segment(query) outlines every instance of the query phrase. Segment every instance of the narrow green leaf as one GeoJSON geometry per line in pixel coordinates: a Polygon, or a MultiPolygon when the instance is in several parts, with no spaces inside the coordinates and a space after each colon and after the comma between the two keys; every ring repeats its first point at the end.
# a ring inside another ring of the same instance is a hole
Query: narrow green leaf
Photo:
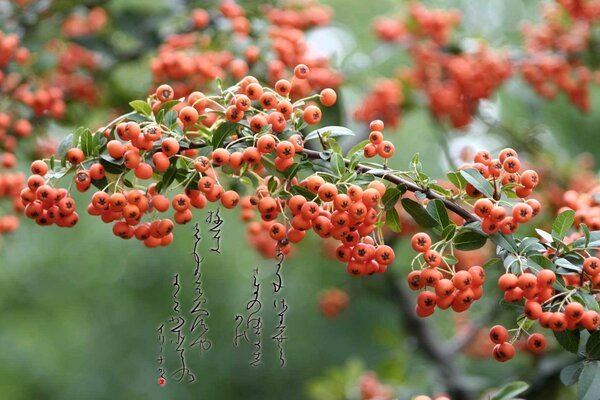
{"type": "Polygon", "coordinates": [[[561,213],[557,217],[552,225],[552,233],[555,238],[561,240],[565,237],[567,233],[573,224],[575,217],[575,212],[572,210],[566,210],[561,213]]]}
{"type": "Polygon", "coordinates": [[[174,106],[180,102],[179,100],[171,100],[162,104],[159,108],[157,113],[159,113],[162,111],[165,115],[166,116],[173,106],[174,106]]]}
{"type": "Polygon", "coordinates": [[[419,225],[426,228],[432,228],[438,226],[438,222],[427,212],[427,210],[414,200],[408,198],[404,198],[400,201],[403,207],[407,212],[415,221],[419,225]]]}
{"type": "Polygon", "coordinates": [[[214,150],[220,147],[224,141],[226,137],[230,136],[237,128],[237,124],[230,122],[224,122],[214,131],[212,139],[212,146],[214,150]]]}
{"type": "Polygon", "coordinates": [[[386,211],[386,224],[389,228],[391,230],[395,232],[400,232],[402,228],[400,219],[396,209],[392,208],[386,211]]]}
{"type": "Polygon", "coordinates": [[[454,237],[457,228],[456,225],[451,223],[452,224],[447,225],[442,231],[440,235],[443,240],[450,240],[454,237]]]}
{"type": "Polygon", "coordinates": [[[339,126],[329,126],[320,128],[313,131],[306,135],[304,139],[305,142],[319,138],[319,132],[322,137],[328,132],[328,137],[333,138],[343,136],[355,136],[355,133],[351,130],[345,127],[339,126]]]}
{"type": "Polygon", "coordinates": [[[150,106],[146,101],[138,100],[134,100],[129,103],[130,106],[137,112],[145,116],[150,116],[152,112],[152,110],[150,106]]]}
{"type": "Polygon", "coordinates": [[[339,154],[334,152],[331,156],[330,162],[332,171],[339,177],[340,177],[344,174],[345,170],[345,165],[343,157],[339,154]]]}
{"type": "Polygon", "coordinates": [[[581,223],[580,226],[580,228],[584,234],[585,244],[584,242],[584,247],[587,247],[589,244],[591,236],[590,231],[587,225],[583,223],[581,223]]]}
{"type": "Polygon", "coordinates": [[[600,331],[594,331],[590,336],[586,344],[586,349],[587,357],[591,359],[596,359],[596,360],[600,359],[600,331]]]}
{"type": "Polygon", "coordinates": [[[449,180],[457,189],[461,190],[465,188],[467,183],[466,181],[459,172],[451,172],[447,174],[448,181],[449,180]]]}
{"type": "Polygon", "coordinates": [[[89,129],[85,129],[80,135],[80,140],[81,148],[85,156],[90,156],[93,152],[94,148],[93,141],[93,137],[90,130],[89,129]]]}
{"type": "Polygon", "coordinates": [[[551,234],[541,229],[537,228],[535,228],[536,233],[543,239],[549,243],[553,243],[554,239],[551,234]]]}
{"type": "Polygon", "coordinates": [[[428,203],[426,208],[428,212],[438,223],[440,227],[444,228],[450,224],[449,216],[445,207],[442,201],[437,199],[434,199],[428,203]]]}
{"type": "Polygon", "coordinates": [[[564,258],[560,258],[555,261],[555,265],[557,269],[557,272],[561,274],[567,274],[571,275],[580,274],[582,270],[582,266],[578,266],[574,264],[568,260],[564,258]]]}
{"type": "Polygon", "coordinates": [[[269,192],[272,193],[276,190],[277,186],[277,182],[275,178],[276,177],[271,176],[269,179],[267,184],[269,192]]]}
{"type": "Polygon", "coordinates": [[[515,399],[519,395],[525,392],[529,387],[528,383],[521,381],[516,381],[508,384],[504,386],[489,399],[492,400],[508,400],[515,399]]]}
{"type": "Polygon", "coordinates": [[[529,256],[528,255],[528,259],[532,261],[537,265],[545,269],[553,269],[554,265],[549,259],[540,254],[533,254],[529,256]]]}
{"type": "Polygon", "coordinates": [[[498,246],[510,252],[517,252],[518,247],[513,237],[509,236],[500,233],[496,233],[489,236],[492,241],[498,246]]]}
{"type": "Polygon", "coordinates": [[[592,361],[585,364],[580,376],[578,385],[577,396],[577,400],[598,400],[600,392],[600,361],[592,361]]]}
{"type": "Polygon", "coordinates": [[[384,206],[384,210],[388,210],[394,207],[400,197],[402,193],[400,190],[395,187],[389,187],[384,194],[381,201],[384,206]]]}
{"type": "Polygon", "coordinates": [[[316,196],[306,188],[302,186],[296,185],[290,189],[290,190],[292,194],[297,195],[301,195],[305,197],[310,199],[316,196]]]}
{"type": "Polygon", "coordinates": [[[367,139],[360,142],[355,145],[347,152],[346,157],[349,158],[350,158],[355,154],[363,150],[363,149],[366,145],[370,143],[371,142],[367,139]]]}
{"type": "Polygon", "coordinates": [[[465,251],[475,250],[480,248],[484,246],[488,238],[484,235],[480,233],[473,231],[467,230],[463,230],[457,234],[454,239],[454,243],[457,249],[465,251]]]}
{"type": "Polygon", "coordinates": [[[568,330],[560,332],[554,332],[554,335],[558,343],[566,350],[572,353],[576,354],[578,353],[580,338],[580,331],[576,330],[574,331],[568,330]]]}
{"type": "Polygon", "coordinates": [[[480,192],[484,195],[489,198],[493,198],[493,190],[492,186],[489,181],[486,180],[477,169],[473,168],[469,168],[460,171],[460,172],[464,179],[476,188],[480,192]]]}
{"type": "Polygon", "coordinates": [[[567,366],[562,369],[560,373],[560,379],[563,384],[567,386],[570,386],[574,384],[578,381],[582,371],[585,365],[583,360],[576,363],[567,366]]]}

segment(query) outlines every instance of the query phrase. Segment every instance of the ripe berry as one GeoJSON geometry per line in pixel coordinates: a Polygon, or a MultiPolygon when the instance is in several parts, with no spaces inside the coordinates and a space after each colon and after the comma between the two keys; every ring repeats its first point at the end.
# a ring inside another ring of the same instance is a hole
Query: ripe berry
{"type": "Polygon", "coordinates": [[[321,90],[320,97],[320,103],[327,107],[333,106],[336,102],[337,98],[337,94],[336,93],[333,89],[328,88],[321,90]]]}
{"type": "Polygon", "coordinates": [[[528,337],[527,342],[527,348],[532,352],[537,354],[543,352],[545,349],[547,344],[546,339],[542,334],[538,333],[533,333],[528,337]]]}
{"type": "Polygon", "coordinates": [[[498,344],[494,347],[493,351],[493,355],[496,360],[501,362],[505,362],[513,358],[515,354],[514,346],[511,343],[506,342],[498,344]]]}
{"type": "Polygon", "coordinates": [[[489,336],[492,342],[499,344],[506,342],[508,339],[508,332],[506,328],[504,326],[500,325],[495,325],[490,329],[489,336]]]}
{"type": "Polygon", "coordinates": [[[306,107],[303,113],[304,120],[310,125],[319,123],[321,119],[322,113],[321,115],[321,110],[316,106],[311,105],[306,107]]]}

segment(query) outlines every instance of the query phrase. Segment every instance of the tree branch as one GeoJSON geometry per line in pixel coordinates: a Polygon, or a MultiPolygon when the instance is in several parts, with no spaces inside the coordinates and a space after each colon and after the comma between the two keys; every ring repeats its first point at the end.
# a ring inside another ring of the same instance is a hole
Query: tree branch
{"type": "MultiPolygon", "coordinates": [[[[445,207],[465,219],[466,223],[478,221],[478,218],[462,207],[454,202],[435,192],[428,188],[422,188],[415,183],[393,174],[388,174],[378,171],[363,165],[359,164],[355,168],[355,172],[362,174],[369,174],[380,177],[383,179],[395,184],[401,184],[405,186],[408,191],[415,192],[423,192],[427,198],[433,200],[439,200],[443,203],[445,207]]],[[[315,159],[321,158],[319,151],[307,149],[303,149],[301,154],[305,154],[308,158],[315,159]]],[[[343,159],[347,167],[350,163],[348,159],[343,159]]]]}
{"type": "Polygon", "coordinates": [[[389,285],[394,298],[394,303],[397,307],[404,323],[406,330],[412,333],[419,345],[419,349],[427,355],[433,360],[443,379],[448,393],[453,400],[469,400],[473,398],[466,387],[460,374],[460,369],[456,363],[454,357],[455,353],[449,350],[433,335],[433,331],[425,320],[416,315],[412,301],[403,283],[397,278],[393,272],[389,271],[386,275],[386,280],[389,285]]]}
{"type": "MultiPolygon", "coordinates": [[[[397,185],[404,185],[409,192],[422,192],[429,200],[438,200],[442,202],[447,209],[452,211],[464,219],[466,223],[474,222],[479,220],[477,217],[456,203],[450,200],[429,188],[425,188],[421,187],[415,183],[396,175],[385,173],[363,165],[359,164],[353,169],[360,174],[370,174],[381,178],[397,185]]],[[[303,149],[301,153],[312,159],[321,159],[321,152],[309,149],[303,149]]],[[[192,142],[188,148],[195,149],[206,147],[208,144],[204,142],[192,142]]],[[[350,166],[350,161],[344,158],[344,162],[346,166],[350,166]]]]}

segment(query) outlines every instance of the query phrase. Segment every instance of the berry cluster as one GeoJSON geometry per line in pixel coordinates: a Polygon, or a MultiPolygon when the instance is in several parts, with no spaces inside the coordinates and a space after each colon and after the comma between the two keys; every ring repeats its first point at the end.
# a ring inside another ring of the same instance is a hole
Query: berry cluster
{"type": "Polygon", "coordinates": [[[521,171],[521,164],[516,151],[510,148],[506,148],[500,152],[498,158],[494,159],[488,151],[480,151],[476,153],[472,164],[464,164],[461,169],[473,168],[479,171],[482,177],[488,181],[493,191],[492,198],[483,197],[483,193],[470,183],[466,184],[466,193],[473,198],[482,197],[474,203],[474,213],[482,219],[481,228],[485,234],[493,234],[500,231],[505,234],[512,234],[517,231],[519,224],[527,222],[541,211],[541,204],[535,199],[531,199],[515,204],[502,200],[501,195],[505,194],[523,199],[529,197],[534,189],[539,183],[538,173],[530,169],[521,171]]]}
{"type": "Polygon", "coordinates": [[[316,0],[285,0],[281,9],[270,5],[265,5],[265,13],[268,20],[275,26],[292,28],[304,31],[316,27],[328,25],[332,19],[333,11],[329,6],[322,5],[316,0]]]}
{"type": "Polygon", "coordinates": [[[360,378],[360,395],[361,400],[392,400],[394,397],[393,391],[391,387],[380,382],[380,381],[376,373],[370,371],[363,374],[360,378]]]}
{"type": "Polygon", "coordinates": [[[366,158],[371,158],[378,155],[385,159],[391,158],[394,154],[395,150],[395,146],[392,142],[385,140],[382,132],[384,128],[384,123],[380,120],[375,120],[370,123],[369,127],[371,131],[369,135],[369,139],[370,143],[363,148],[363,153],[366,158]]]}
{"type": "Polygon", "coordinates": [[[63,188],[54,188],[47,184],[43,177],[48,173],[48,166],[42,160],[37,160],[32,163],[31,168],[32,175],[27,179],[27,187],[20,192],[20,197],[22,202],[25,207],[25,215],[29,218],[34,219],[37,224],[41,226],[45,226],[55,224],[60,227],[71,227],[77,224],[79,217],[76,211],[76,205],[75,200],[71,198],[67,190],[63,188]]]}
{"type": "MultiPolygon", "coordinates": [[[[450,122],[452,126],[459,128],[464,127],[470,123],[480,101],[491,96],[499,85],[509,77],[512,69],[510,61],[504,53],[494,51],[482,43],[475,51],[464,51],[460,49],[449,51],[450,38],[452,31],[460,20],[460,14],[454,10],[429,10],[418,3],[412,3],[406,21],[383,18],[375,20],[375,29],[380,39],[387,42],[396,42],[405,47],[412,60],[412,66],[401,70],[397,81],[383,81],[377,84],[376,93],[385,84],[387,95],[359,108],[354,114],[360,119],[377,115],[386,122],[396,123],[399,112],[389,111],[394,107],[402,106],[403,98],[412,94],[413,89],[421,91],[427,96],[429,109],[436,118],[450,122]]],[[[414,102],[407,100],[407,105],[414,102]]]]}
{"type": "Polygon", "coordinates": [[[417,40],[433,41],[437,45],[444,45],[448,44],[453,29],[457,26],[461,19],[460,13],[456,10],[452,9],[448,10],[438,9],[431,10],[417,2],[410,3],[409,13],[405,21],[397,18],[380,17],[375,20],[374,27],[376,34],[380,40],[390,42],[403,42],[417,40]]]}
{"type": "Polygon", "coordinates": [[[68,16],[62,23],[61,30],[64,35],[68,37],[77,37],[93,35],[101,31],[108,21],[108,16],[106,11],[101,7],[96,6],[86,11],[86,14],[74,13],[68,16]]]}
{"type": "Polygon", "coordinates": [[[545,4],[543,15],[543,22],[539,25],[528,24],[523,27],[525,56],[521,66],[522,75],[532,86],[541,97],[552,99],[561,91],[565,93],[573,103],[583,111],[588,111],[590,107],[589,90],[589,85],[592,80],[592,68],[585,63],[585,54],[589,52],[595,52],[592,32],[600,16],[597,6],[593,6],[591,1],[589,7],[583,2],[560,1],[554,4],[545,4]]]}
{"type": "Polygon", "coordinates": [[[433,247],[430,236],[425,233],[416,233],[411,240],[411,244],[414,250],[422,254],[425,265],[423,269],[410,272],[407,278],[409,286],[412,290],[419,290],[430,286],[434,291],[422,291],[417,298],[416,313],[420,316],[425,317],[434,313],[436,306],[444,310],[450,307],[457,312],[466,311],[476,300],[480,299],[483,293],[483,285],[486,275],[485,270],[479,266],[473,266],[466,270],[455,271],[447,265],[438,251],[433,247]]]}
{"type": "Polygon", "coordinates": [[[349,302],[349,298],[348,294],[344,291],[336,288],[332,288],[324,291],[320,294],[319,299],[319,307],[321,312],[326,318],[333,319],[335,318],[342,312],[347,308],[349,302]]]}
{"type": "MultiPolygon", "coordinates": [[[[25,178],[23,174],[19,173],[2,173],[0,176],[0,204],[0,210],[2,210],[5,203],[11,210],[5,215],[0,214],[0,234],[13,232],[19,227],[19,219],[12,213],[20,213],[23,209],[23,205],[20,200],[20,193],[23,187],[25,178]]],[[[3,156],[5,157],[11,153],[9,153],[3,156]]]]}
{"type": "Polygon", "coordinates": [[[354,110],[354,118],[360,121],[370,121],[380,119],[390,126],[395,127],[399,125],[401,117],[401,108],[403,104],[404,98],[403,92],[400,84],[396,80],[383,78],[376,81],[370,92],[366,94],[365,98],[360,107],[354,110]]]}
{"type": "Polygon", "coordinates": [[[169,36],[159,48],[158,56],[151,61],[151,69],[155,82],[169,82],[175,90],[176,97],[186,96],[193,90],[211,90],[209,86],[217,77],[228,82],[241,79],[251,71],[259,75],[260,79],[273,85],[298,64],[307,64],[312,70],[309,79],[296,81],[290,89],[293,96],[302,97],[317,89],[338,86],[341,82],[339,74],[331,70],[327,59],[311,56],[304,40],[303,30],[329,23],[330,15],[329,9],[314,2],[287,2],[282,9],[272,7],[268,7],[267,16],[271,24],[267,27],[253,27],[245,9],[233,1],[227,0],[222,2],[218,10],[195,9],[192,15],[194,31],[169,36]],[[303,21],[302,27],[298,27],[298,21],[303,21]],[[304,18],[308,14],[312,15],[310,19],[304,18]],[[242,41],[242,47],[235,44],[242,41]],[[269,43],[268,47],[263,46],[264,42],[269,43]]]}

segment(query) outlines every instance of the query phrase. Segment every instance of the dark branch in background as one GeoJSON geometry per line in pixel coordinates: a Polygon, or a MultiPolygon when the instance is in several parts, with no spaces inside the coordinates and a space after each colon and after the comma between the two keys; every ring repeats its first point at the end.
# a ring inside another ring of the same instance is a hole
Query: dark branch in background
{"type": "Polygon", "coordinates": [[[458,366],[455,361],[455,350],[449,351],[441,342],[439,338],[434,335],[434,331],[426,320],[416,315],[412,299],[409,295],[405,286],[404,282],[399,280],[397,276],[390,271],[384,275],[394,297],[394,303],[397,307],[402,318],[405,329],[411,333],[416,339],[418,344],[418,348],[433,360],[435,365],[443,379],[448,393],[453,400],[470,400],[472,397],[468,389],[464,383],[458,366]]]}

